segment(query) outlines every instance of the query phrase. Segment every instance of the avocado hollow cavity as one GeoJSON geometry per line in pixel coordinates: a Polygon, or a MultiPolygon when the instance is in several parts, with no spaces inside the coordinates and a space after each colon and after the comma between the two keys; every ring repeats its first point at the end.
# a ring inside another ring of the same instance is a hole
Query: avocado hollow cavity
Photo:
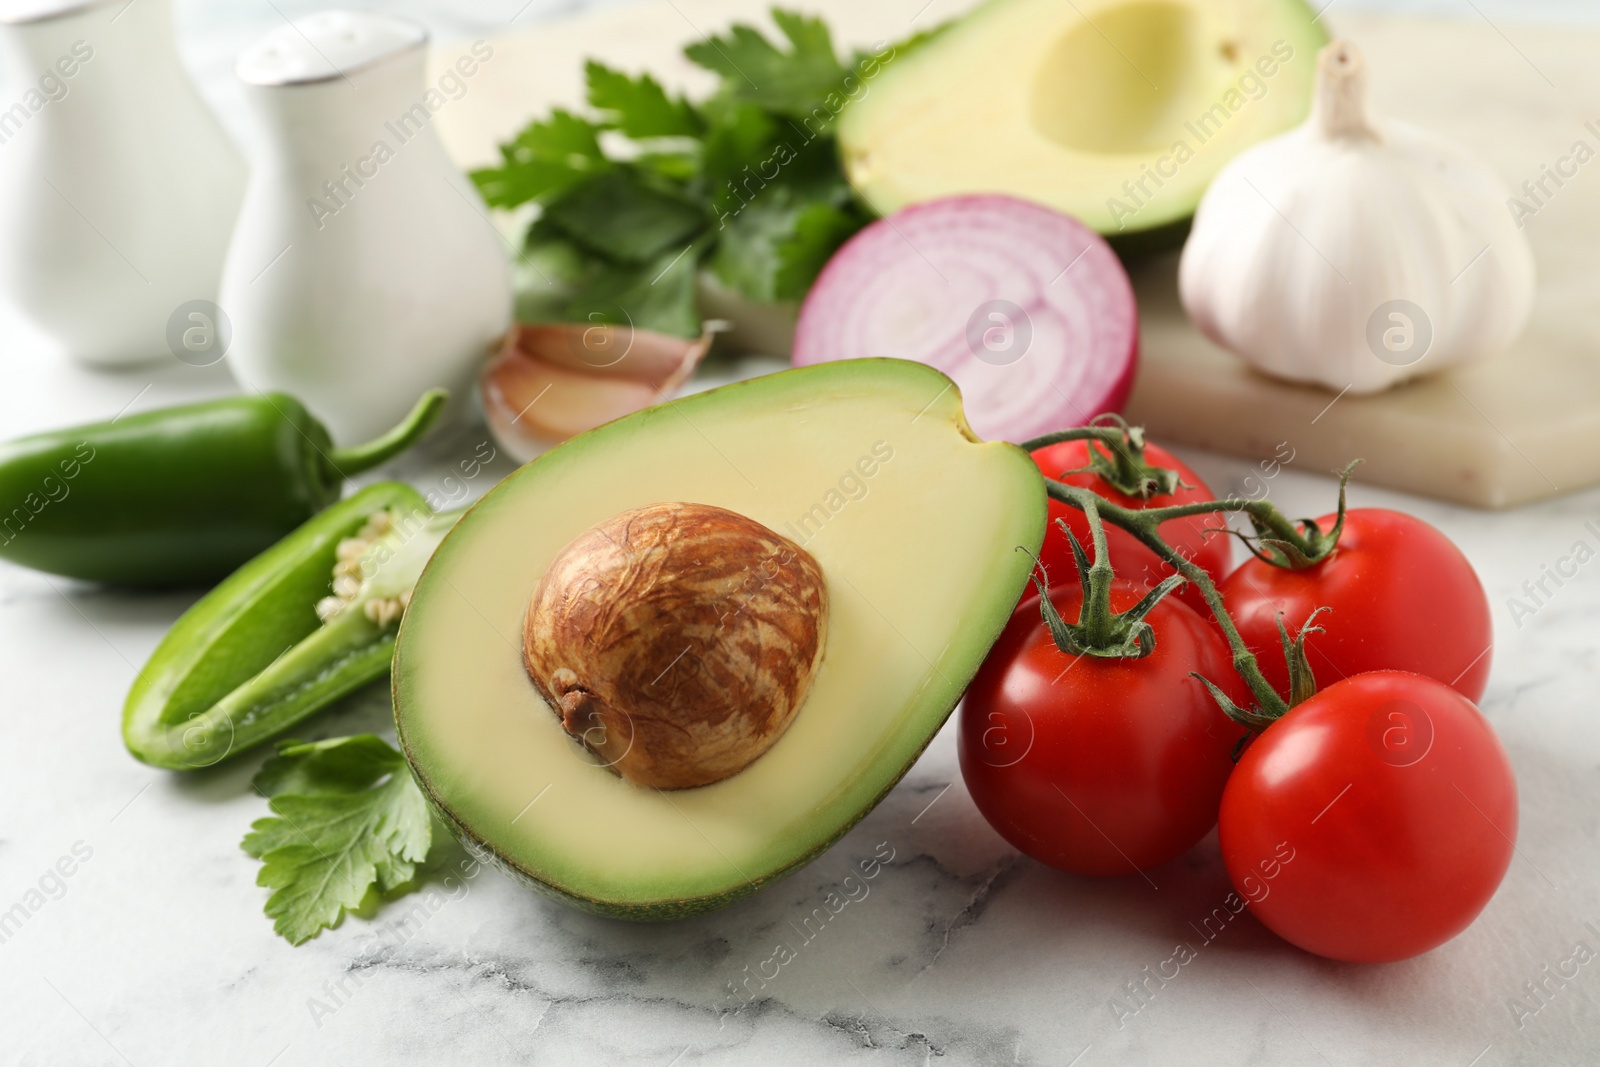
{"type": "Polygon", "coordinates": [[[530,600],[524,622],[524,664],[531,681],[559,715],[564,729],[619,775],[641,786],[670,790],[706,785],[735,775],[769,749],[783,734],[804,702],[823,656],[828,614],[827,588],[820,565],[806,550],[758,522],[720,507],[682,502],[652,504],[619,513],[581,533],[555,557],[530,600]]]}

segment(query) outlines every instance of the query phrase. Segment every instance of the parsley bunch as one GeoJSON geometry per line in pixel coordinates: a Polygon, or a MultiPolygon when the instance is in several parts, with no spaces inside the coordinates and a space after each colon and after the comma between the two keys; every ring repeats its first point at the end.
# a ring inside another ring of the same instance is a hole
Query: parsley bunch
{"type": "Polygon", "coordinates": [[[686,336],[698,335],[702,321],[695,304],[695,277],[703,266],[746,299],[761,302],[800,299],[834,250],[872,218],[843,177],[833,127],[838,115],[896,53],[895,46],[855,54],[847,65],[836,55],[828,29],[818,18],[775,9],[771,15],[786,41],[775,44],[751,26],[739,24],[684,49],[689,60],[719,76],[720,87],[699,104],[670,94],[649,75],[630,76],[590,60],[586,67],[589,116],[561,109],[533,122],[501,148],[502,163],[471,175],[490,206],[504,209],[534,203],[540,211],[526,233],[518,319],[625,323],[686,336]]]}

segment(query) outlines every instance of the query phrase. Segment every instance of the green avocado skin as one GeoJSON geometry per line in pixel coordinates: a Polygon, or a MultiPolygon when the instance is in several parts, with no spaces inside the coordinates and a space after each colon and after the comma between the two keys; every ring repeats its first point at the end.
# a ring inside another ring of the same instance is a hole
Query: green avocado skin
{"type": "Polygon", "coordinates": [[[153,587],[206,583],[217,579],[265,549],[338,497],[338,484],[324,473],[324,456],[332,447],[326,430],[293,397],[271,394],[220,400],[126,416],[113,421],[48,432],[0,444],[0,558],[41,571],[89,581],[153,587]]]}
{"type": "MultiPolygon", "coordinates": [[[[788,864],[766,875],[741,884],[722,894],[628,905],[605,902],[572,893],[536,877],[480,840],[438,800],[426,780],[418,773],[416,761],[411,758],[402,728],[398,735],[400,747],[405,754],[413,776],[435,815],[474,859],[491,864],[523,886],[547,898],[589,913],[612,919],[639,922],[670,922],[716,911],[742,900],[805,866],[830,849],[882,801],[912,767],[939,730],[935,727],[914,755],[893,777],[881,792],[834,835],[810,851],[798,856],[788,864]]],[[[941,725],[948,717],[948,711],[940,720],[941,725]]]]}

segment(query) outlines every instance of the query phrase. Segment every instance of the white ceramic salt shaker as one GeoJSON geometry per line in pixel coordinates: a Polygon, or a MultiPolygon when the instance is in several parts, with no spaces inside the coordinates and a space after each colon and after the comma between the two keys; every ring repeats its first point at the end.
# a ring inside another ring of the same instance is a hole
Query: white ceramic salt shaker
{"type": "Polygon", "coordinates": [[[0,295],[71,355],[92,365],[112,366],[173,359],[167,328],[185,303],[215,300],[221,266],[244,189],[243,160],[184,72],[176,51],[169,0],[0,0],[0,48],[5,57],[6,83],[0,91],[0,295]]]}
{"type": "Polygon", "coordinates": [[[227,260],[220,303],[233,323],[228,363],[246,389],[279,389],[297,396],[327,424],[339,444],[369,439],[398,422],[425,389],[440,386],[451,389],[456,411],[464,408],[475,373],[511,322],[512,298],[507,253],[476,190],[448,158],[432,124],[450,98],[424,84],[426,30],[410,21],[363,12],[331,11],[304,18],[267,35],[242,53],[236,68],[260,127],[246,200],[227,260]]]}

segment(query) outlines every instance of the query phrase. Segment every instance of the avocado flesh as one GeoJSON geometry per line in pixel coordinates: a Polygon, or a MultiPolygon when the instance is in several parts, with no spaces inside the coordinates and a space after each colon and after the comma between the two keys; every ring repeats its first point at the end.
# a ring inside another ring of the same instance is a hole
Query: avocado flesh
{"type": "Polygon", "coordinates": [[[894,63],[841,116],[838,131],[846,172],[861,196],[880,214],[941,196],[986,192],[1006,193],[1056,207],[1110,238],[1119,250],[1150,247],[1140,234],[1179,242],[1206,186],[1227,161],[1255,142],[1297,125],[1308,116],[1317,51],[1327,39],[1303,0],[992,0],[894,63]]]}
{"type": "Polygon", "coordinates": [[[586,909],[625,918],[664,919],[705,911],[731,902],[801,865],[838,839],[897,783],[949,715],[1026,585],[1031,558],[1043,539],[1047,504],[1042,479],[1027,455],[1010,444],[978,441],[967,427],[954,383],[925,365],[899,360],[856,360],[780,372],[651,408],[570,440],[511,475],[467,512],[433,556],[416,587],[398,639],[393,681],[398,737],[424,792],[468,845],[538,888],[586,909]],[[523,612],[546,566],[578,533],[623,510],[666,500],[699,502],[736,510],[801,543],[821,565],[832,604],[823,659],[809,695],[783,737],[744,771],[707,787],[666,792],[635,786],[604,768],[566,733],[524,674],[521,652],[523,612]]]}

